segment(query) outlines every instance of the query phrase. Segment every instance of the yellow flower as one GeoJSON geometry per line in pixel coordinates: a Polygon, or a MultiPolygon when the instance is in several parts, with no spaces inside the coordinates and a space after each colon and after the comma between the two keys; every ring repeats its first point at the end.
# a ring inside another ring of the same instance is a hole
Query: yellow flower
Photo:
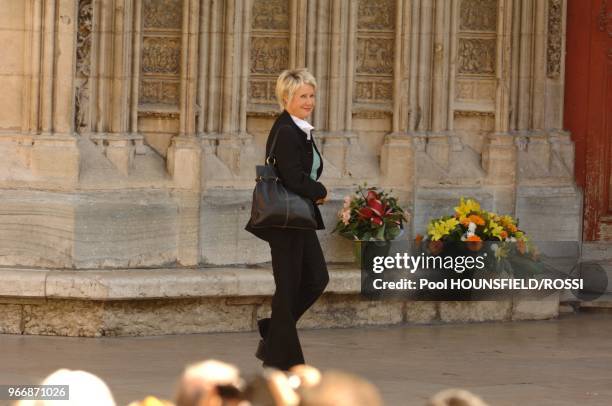
{"type": "Polygon", "coordinates": [[[459,206],[455,207],[455,212],[457,217],[462,218],[467,217],[470,213],[475,212],[477,213],[481,211],[480,204],[476,200],[472,199],[468,199],[466,200],[462,197],[461,197],[459,206]]]}
{"type": "Polygon", "coordinates": [[[512,225],[516,225],[516,221],[510,216],[506,215],[499,217],[499,222],[504,226],[512,225]]]}
{"type": "Polygon", "coordinates": [[[450,233],[459,223],[458,219],[450,217],[452,218],[445,219],[433,220],[429,223],[428,228],[428,234],[431,238],[431,240],[435,241],[439,240],[450,233]]]}
{"type": "Polygon", "coordinates": [[[496,237],[500,240],[502,240],[502,233],[505,229],[500,225],[493,221],[490,221],[488,227],[492,236],[496,237]]]}

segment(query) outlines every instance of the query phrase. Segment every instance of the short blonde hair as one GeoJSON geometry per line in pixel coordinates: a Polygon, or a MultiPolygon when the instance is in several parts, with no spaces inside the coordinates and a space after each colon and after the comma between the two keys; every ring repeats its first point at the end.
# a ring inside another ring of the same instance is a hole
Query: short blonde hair
{"type": "Polygon", "coordinates": [[[298,88],[305,84],[310,85],[316,90],[317,86],[314,76],[305,68],[299,68],[301,69],[286,70],[281,73],[277,79],[275,92],[277,100],[281,109],[285,109],[287,104],[292,98],[298,88]]]}

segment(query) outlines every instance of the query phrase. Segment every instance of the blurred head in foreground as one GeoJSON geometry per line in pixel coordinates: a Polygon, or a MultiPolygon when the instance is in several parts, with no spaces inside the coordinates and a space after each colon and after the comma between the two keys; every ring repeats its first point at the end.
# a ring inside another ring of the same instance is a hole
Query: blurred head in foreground
{"type": "Polygon", "coordinates": [[[316,368],[309,365],[301,364],[293,367],[289,370],[289,379],[291,386],[295,389],[303,390],[314,386],[320,383],[321,379],[321,375],[320,371],[316,368]]]}
{"type": "Polygon", "coordinates": [[[466,390],[458,389],[447,389],[437,393],[432,397],[430,399],[427,404],[429,406],[488,406],[485,402],[477,396],[466,390]]]}
{"type": "Polygon", "coordinates": [[[299,397],[292,386],[289,375],[279,370],[271,368],[267,368],[261,373],[256,376],[249,384],[245,392],[245,398],[249,401],[251,406],[297,406],[299,403],[299,397]]]}
{"type": "Polygon", "coordinates": [[[162,400],[157,398],[153,396],[148,396],[143,399],[144,400],[131,402],[128,406],[174,406],[172,403],[166,400],[162,400]]]}
{"type": "Polygon", "coordinates": [[[17,406],[75,406],[79,405],[102,406],[115,406],[115,402],[110,390],[103,380],[95,375],[85,371],[77,370],[60,369],[47,376],[41,383],[41,385],[69,385],[69,400],[23,400],[16,403],[17,406]]]}
{"type": "Polygon", "coordinates": [[[383,406],[382,399],[376,387],[364,379],[354,375],[337,371],[329,371],[322,374],[320,383],[303,391],[300,406],[333,406],[337,405],[350,406],[383,406]]]}
{"type": "Polygon", "coordinates": [[[215,360],[209,360],[187,367],[181,378],[175,402],[177,406],[229,406],[240,405],[242,398],[242,393],[241,389],[243,385],[240,377],[239,370],[233,365],[215,360]]]}

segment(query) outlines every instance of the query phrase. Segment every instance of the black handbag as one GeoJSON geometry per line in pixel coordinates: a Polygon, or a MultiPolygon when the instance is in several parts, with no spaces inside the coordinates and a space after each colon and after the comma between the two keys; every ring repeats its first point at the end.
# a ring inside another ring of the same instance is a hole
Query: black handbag
{"type": "Polygon", "coordinates": [[[273,156],[279,130],[285,127],[280,127],[276,132],[271,147],[269,156],[266,158],[265,165],[256,165],[256,184],[254,188],[250,223],[253,228],[261,228],[274,227],[279,228],[316,229],[317,225],[313,202],[285,188],[279,177],[275,166],[276,160],[273,156]]]}

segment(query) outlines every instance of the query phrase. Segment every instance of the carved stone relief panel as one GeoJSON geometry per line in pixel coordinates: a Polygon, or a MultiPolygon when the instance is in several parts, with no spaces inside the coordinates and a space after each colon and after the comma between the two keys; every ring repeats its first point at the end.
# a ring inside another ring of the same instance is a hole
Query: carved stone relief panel
{"type": "Polygon", "coordinates": [[[146,29],[152,29],[156,30],[165,29],[176,29],[177,27],[181,28],[182,18],[182,0],[144,0],[142,13],[143,17],[143,27],[146,29]]]}
{"type": "Polygon", "coordinates": [[[144,0],[142,4],[143,26],[141,53],[141,67],[139,100],[140,110],[147,111],[155,110],[158,106],[178,108],[180,86],[182,18],[183,0],[144,0]]]}
{"type": "Polygon", "coordinates": [[[460,8],[460,31],[471,31],[496,32],[497,28],[497,0],[462,0],[460,8]]]}
{"type": "Polygon", "coordinates": [[[289,20],[290,0],[254,0],[252,12],[250,55],[249,69],[250,73],[248,88],[249,102],[249,111],[260,111],[265,110],[276,111],[275,84],[279,73],[288,68],[289,64],[290,45],[289,40],[289,20]]]}
{"type": "Polygon", "coordinates": [[[495,73],[496,55],[496,39],[468,38],[460,38],[458,47],[457,58],[458,72],[465,74],[480,74],[491,75],[495,73]]]}
{"type": "Polygon", "coordinates": [[[93,13],[92,0],[80,0],[78,6],[77,44],[76,47],[76,65],[75,118],[75,128],[77,132],[87,131],[89,125],[89,102],[90,98],[89,91],[89,83],[91,60],[92,27],[93,13]]]}
{"type": "Polygon", "coordinates": [[[561,0],[548,0],[548,33],[547,37],[548,41],[547,48],[547,76],[550,78],[558,78],[560,73],[561,59],[562,35],[562,5],[561,0]]]}
{"type": "Polygon", "coordinates": [[[393,67],[395,56],[394,37],[396,6],[396,0],[360,0],[358,9],[355,72],[355,80],[353,96],[353,101],[359,104],[359,110],[367,109],[373,107],[377,110],[389,110],[392,104],[393,94],[392,88],[393,72],[393,67]]]}
{"type": "Polygon", "coordinates": [[[142,72],[154,74],[179,74],[180,65],[181,43],[180,38],[170,37],[146,37],[143,39],[142,52],[142,72]]]}
{"type": "Polygon", "coordinates": [[[467,109],[476,104],[479,108],[494,111],[497,86],[495,79],[497,60],[497,25],[499,0],[460,0],[458,20],[458,32],[456,36],[456,76],[454,86],[454,98],[456,102],[455,108],[460,110],[467,109]]]}
{"type": "Polygon", "coordinates": [[[262,37],[255,37],[252,41],[252,49],[250,57],[250,73],[273,74],[277,74],[287,68],[289,61],[289,38],[262,37]]]}
{"type": "Polygon", "coordinates": [[[278,30],[285,31],[289,30],[289,22],[288,18],[289,12],[289,0],[256,0],[253,5],[252,17],[253,19],[252,28],[256,30],[278,30]]]}
{"type": "Polygon", "coordinates": [[[494,101],[496,96],[496,83],[492,80],[473,80],[459,79],[456,83],[456,99],[459,101],[470,101],[485,100],[494,101]]]}
{"type": "Polygon", "coordinates": [[[359,37],[357,44],[357,64],[356,68],[357,74],[393,74],[393,68],[394,40],[391,38],[377,38],[359,37]]]}
{"type": "Polygon", "coordinates": [[[140,102],[143,104],[154,104],[177,105],[179,100],[179,82],[160,81],[146,80],[141,81],[140,92],[140,102]]]}
{"type": "Polygon", "coordinates": [[[396,0],[382,0],[380,1],[360,1],[358,9],[358,30],[394,30],[395,26],[395,11],[396,0]]]}
{"type": "Polygon", "coordinates": [[[388,80],[373,80],[367,81],[357,80],[355,84],[355,101],[360,102],[386,102],[393,98],[392,87],[392,81],[388,80]]]}

